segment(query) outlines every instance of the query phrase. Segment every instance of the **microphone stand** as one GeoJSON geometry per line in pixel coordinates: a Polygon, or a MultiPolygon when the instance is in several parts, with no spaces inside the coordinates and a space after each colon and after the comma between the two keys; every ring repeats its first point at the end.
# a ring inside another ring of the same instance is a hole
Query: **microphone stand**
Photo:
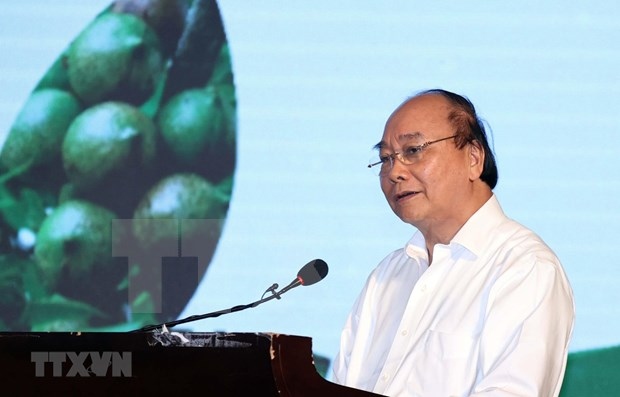
{"type": "Polygon", "coordinates": [[[164,326],[170,328],[177,325],[195,321],[207,318],[219,317],[220,315],[239,311],[254,307],[271,300],[275,298],[280,299],[281,295],[293,288],[302,284],[298,277],[280,291],[275,291],[277,284],[272,285],[266,292],[270,292],[273,294],[266,297],[262,297],[261,299],[251,303],[243,305],[238,305],[227,309],[198,315],[194,315],[181,319],[157,324],[147,325],[141,328],[129,331],[131,333],[152,331],[164,326]]]}

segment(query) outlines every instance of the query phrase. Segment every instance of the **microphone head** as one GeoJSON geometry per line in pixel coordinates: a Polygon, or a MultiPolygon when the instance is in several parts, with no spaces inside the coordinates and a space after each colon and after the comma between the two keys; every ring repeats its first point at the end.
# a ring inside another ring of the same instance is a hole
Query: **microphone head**
{"type": "Polygon", "coordinates": [[[301,284],[305,286],[310,285],[322,280],[327,275],[328,271],[328,266],[325,261],[320,259],[316,259],[311,261],[302,267],[298,273],[297,277],[301,284]]]}

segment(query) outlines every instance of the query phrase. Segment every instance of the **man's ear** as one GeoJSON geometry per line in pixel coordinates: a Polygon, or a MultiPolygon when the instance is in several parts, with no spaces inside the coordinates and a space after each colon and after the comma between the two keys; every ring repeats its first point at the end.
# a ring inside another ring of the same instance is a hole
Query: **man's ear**
{"type": "Polygon", "coordinates": [[[479,179],[484,167],[485,154],[484,150],[481,145],[477,140],[473,140],[468,144],[469,158],[469,179],[472,181],[479,179]]]}

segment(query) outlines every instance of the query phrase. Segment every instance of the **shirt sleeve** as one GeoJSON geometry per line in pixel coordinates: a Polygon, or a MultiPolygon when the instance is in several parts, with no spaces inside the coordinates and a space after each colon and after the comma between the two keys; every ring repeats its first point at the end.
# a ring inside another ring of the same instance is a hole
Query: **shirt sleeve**
{"type": "Polygon", "coordinates": [[[471,396],[487,397],[496,396],[555,396],[559,394],[565,369],[568,351],[568,346],[574,323],[574,305],[572,292],[560,265],[553,259],[532,257],[519,260],[527,265],[512,266],[497,279],[490,293],[486,310],[486,317],[480,340],[478,378],[471,396]]]}

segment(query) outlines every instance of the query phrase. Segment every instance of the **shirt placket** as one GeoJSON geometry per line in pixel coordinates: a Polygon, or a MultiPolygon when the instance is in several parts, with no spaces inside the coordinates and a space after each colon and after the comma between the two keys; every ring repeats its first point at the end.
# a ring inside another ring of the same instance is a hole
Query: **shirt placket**
{"type": "Polygon", "coordinates": [[[407,302],[407,306],[384,366],[379,376],[374,392],[381,393],[386,391],[394,381],[394,376],[407,358],[408,354],[416,350],[423,341],[426,331],[432,323],[434,318],[429,314],[433,312],[432,307],[436,301],[441,299],[436,294],[438,285],[444,273],[453,262],[450,256],[449,246],[437,246],[433,264],[422,275],[413,288],[407,302]]]}

